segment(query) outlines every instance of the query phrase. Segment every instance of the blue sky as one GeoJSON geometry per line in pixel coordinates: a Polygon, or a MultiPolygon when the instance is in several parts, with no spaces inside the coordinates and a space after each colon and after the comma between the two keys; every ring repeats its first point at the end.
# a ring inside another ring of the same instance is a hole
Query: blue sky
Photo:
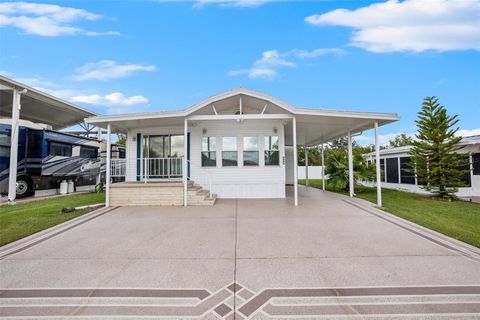
{"type": "MultiPolygon", "coordinates": [[[[480,133],[480,1],[416,0],[381,2],[355,1],[299,1],[293,2],[261,0],[204,0],[191,2],[165,1],[102,1],[0,2],[0,73],[36,87],[100,113],[117,113],[184,108],[210,95],[232,88],[242,86],[270,94],[294,105],[305,107],[367,111],[395,112],[401,114],[401,121],[381,129],[383,141],[400,132],[414,133],[416,114],[425,96],[436,95],[452,114],[460,114],[460,126],[464,134],[480,133]]],[[[371,143],[371,132],[366,132],[360,142],[371,143]]]]}

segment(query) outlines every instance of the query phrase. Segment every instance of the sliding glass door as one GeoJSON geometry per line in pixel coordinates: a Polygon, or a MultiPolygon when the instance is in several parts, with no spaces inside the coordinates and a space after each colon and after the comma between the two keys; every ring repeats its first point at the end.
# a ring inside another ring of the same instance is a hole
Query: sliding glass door
{"type": "Polygon", "coordinates": [[[163,178],[167,179],[172,178],[178,178],[182,176],[182,159],[184,155],[184,139],[183,135],[152,135],[148,136],[144,136],[144,157],[147,158],[145,167],[147,171],[143,173],[151,179],[159,179],[163,178]]]}

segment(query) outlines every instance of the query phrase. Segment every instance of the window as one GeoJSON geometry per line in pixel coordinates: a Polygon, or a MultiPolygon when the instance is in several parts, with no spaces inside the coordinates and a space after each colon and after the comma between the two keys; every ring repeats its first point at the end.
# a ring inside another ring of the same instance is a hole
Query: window
{"type": "Polygon", "coordinates": [[[411,172],[412,168],[409,164],[410,164],[411,158],[409,157],[400,157],[400,166],[401,174],[400,179],[401,183],[406,184],[415,184],[415,176],[414,172],[411,172]]]}
{"type": "Polygon", "coordinates": [[[472,153],[473,169],[473,175],[480,175],[480,153],[474,153],[473,155],[472,153]]]}
{"type": "Polygon", "coordinates": [[[80,146],[80,157],[83,158],[88,158],[92,159],[93,158],[97,158],[97,149],[92,147],[80,146]]]}
{"type": "Polygon", "coordinates": [[[10,157],[10,136],[6,135],[8,134],[1,133],[0,136],[0,157],[10,157]]]}
{"type": "Polygon", "coordinates": [[[28,141],[27,156],[29,158],[42,158],[43,141],[43,132],[41,131],[32,130],[28,130],[27,143],[28,141]]]}
{"type": "Polygon", "coordinates": [[[266,136],[265,139],[265,149],[264,153],[265,159],[265,165],[279,165],[279,141],[278,136],[266,136]]]}
{"type": "Polygon", "coordinates": [[[398,168],[398,158],[387,158],[386,161],[387,178],[387,182],[392,183],[398,183],[399,181],[398,168]]]}
{"type": "Polygon", "coordinates": [[[237,138],[235,137],[223,137],[222,140],[222,166],[236,166],[238,165],[237,144],[237,138]]]}
{"type": "Polygon", "coordinates": [[[72,145],[57,142],[51,141],[49,147],[49,155],[52,156],[65,156],[70,157],[72,154],[72,145]]]}
{"type": "Polygon", "coordinates": [[[380,159],[380,167],[381,175],[380,173],[381,177],[379,178],[381,178],[381,182],[385,182],[385,159],[380,159]]]}
{"type": "Polygon", "coordinates": [[[174,135],[170,136],[170,157],[177,158],[183,157],[184,155],[184,136],[182,135],[174,135]]]}
{"type": "Polygon", "coordinates": [[[202,150],[201,154],[202,160],[202,167],[216,167],[217,163],[216,158],[216,138],[214,137],[203,137],[202,140],[202,150]]]}
{"type": "Polygon", "coordinates": [[[259,151],[258,137],[244,137],[243,140],[243,165],[246,166],[258,166],[259,164],[259,151]]]}

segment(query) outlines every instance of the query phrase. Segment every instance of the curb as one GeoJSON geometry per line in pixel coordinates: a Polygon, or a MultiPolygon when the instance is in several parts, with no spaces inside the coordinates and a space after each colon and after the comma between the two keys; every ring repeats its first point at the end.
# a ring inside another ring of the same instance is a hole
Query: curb
{"type": "Polygon", "coordinates": [[[386,211],[380,209],[373,204],[365,200],[356,198],[352,199],[348,198],[349,199],[343,199],[343,201],[364,211],[395,225],[443,247],[465,256],[477,262],[480,262],[480,249],[461,241],[422,226],[415,223],[394,215],[386,211]]]}

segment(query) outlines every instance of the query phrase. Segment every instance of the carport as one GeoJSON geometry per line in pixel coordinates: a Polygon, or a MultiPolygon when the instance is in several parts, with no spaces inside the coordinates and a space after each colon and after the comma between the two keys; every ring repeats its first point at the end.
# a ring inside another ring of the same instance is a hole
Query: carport
{"type": "Polygon", "coordinates": [[[22,119],[45,124],[51,126],[53,130],[59,130],[82,122],[87,117],[98,115],[97,114],[55,97],[51,95],[3,76],[0,76],[0,117],[8,118],[12,118],[12,125],[10,149],[9,183],[8,194],[8,201],[13,204],[16,197],[17,167],[18,147],[19,119],[22,119]]]}

